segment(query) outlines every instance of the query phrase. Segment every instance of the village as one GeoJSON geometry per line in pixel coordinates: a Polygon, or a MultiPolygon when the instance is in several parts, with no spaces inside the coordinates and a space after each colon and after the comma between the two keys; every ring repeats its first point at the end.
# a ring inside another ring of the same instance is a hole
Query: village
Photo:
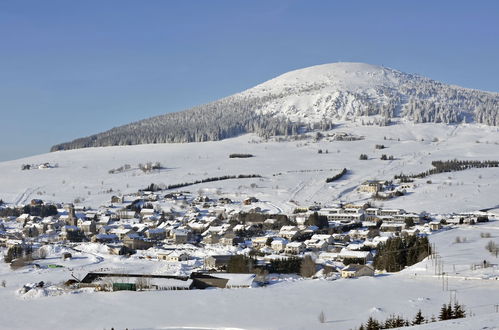
{"type": "MultiPolygon", "coordinates": [[[[292,214],[284,214],[268,208],[268,204],[252,196],[237,201],[224,197],[196,194],[185,191],[157,191],[139,190],[134,194],[112,197],[108,204],[95,209],[73,204],[45,204],[42,200],[32,199],[29,205],[14,207],[5,204],[1,205],[0,245],[4,251],[4,260],[14,269],[29,267],[53,269],[64,267],[64,261],[70,259],[85,245],[97,245],[105,254],[146,261],[180,265],[181,273],[138,273],[125,270],[97,269],[79,277],[67,278],[65,285],[74,288],[90,288],[103,291],[132,290],[166,290],[243,287],[266,285],[279,278],[281,272],[305,277],[334,279],[373,276],[388,269],[376,270],[373,263],[379,245],[395,237],[426,237],[432,233],[456,225],[467,225],[489,220],[485,212],[458,214],[449,216],[414,213],[399,209],[377,207],[371,202],[296,207],[292,214]],[[47,257],[47,246],[61,246],[60,260],[53,258],[50,264],[38,262],[47,257]]],[[[368,181],[359,186],[358,190],[367,194],[377,194],[383,187],[384,182],[368,181]]],[[[429,251],[414,262],[429,255],[429,251]]]]}

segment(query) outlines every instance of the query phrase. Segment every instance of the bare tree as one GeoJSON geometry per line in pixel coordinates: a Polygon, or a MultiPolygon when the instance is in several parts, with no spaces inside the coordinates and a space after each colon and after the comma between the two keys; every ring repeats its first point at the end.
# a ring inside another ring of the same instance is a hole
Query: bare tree
{"type": "Polygon", "coordinates": [[[135,282],[137,290],[142,290],[149,289],[151,286],[150,280],[149,278],[139,277],[141,278],[137,278],[136,283],[135,282]]]}
{"type": "Polygon", "coordinates": [[[325,323],[326,321],[326,317],[324,312],[322,311],[321,311],[318,317],[319,322],[321,323],[325,323]]]}
{"type": "Polygon", "coordinates": [[[306,255],[302,260],[300,267],[300,274],[304,277],[309,277],[313,276],[316,272],[316,266],[314,260],[308,255],[306,255]]]}

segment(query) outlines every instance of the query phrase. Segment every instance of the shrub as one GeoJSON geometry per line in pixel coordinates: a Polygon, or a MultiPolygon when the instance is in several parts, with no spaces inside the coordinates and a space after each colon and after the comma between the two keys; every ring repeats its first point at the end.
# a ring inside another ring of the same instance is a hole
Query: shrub
{"type": "Polygon", "coordinates": [[[234,153],[229,155],[229,158],[250,158],[255,156],[251,154],[234,153]]]}
{"type": "Polygon", "coordinates": [[[324,313],[325,312],[321,311],[318,317],[318,319],[320,323],[324,323],[326,322],[326,318],[324,313]]]}

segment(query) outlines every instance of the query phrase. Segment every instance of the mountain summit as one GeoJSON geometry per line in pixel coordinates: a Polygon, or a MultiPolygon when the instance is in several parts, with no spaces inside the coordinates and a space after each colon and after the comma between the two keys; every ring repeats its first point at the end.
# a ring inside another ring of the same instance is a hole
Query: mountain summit
{"type": "Polygon", "coordinates": [[[300,129],[331,129],[334,122],[360,118],[367,123],[385,125],[395,117],[416,122],[441,122],[448,123],[473,122],[499,126],[499,93],[486,92],[444,84],[418,75],[408,74],[393,69],[362,63],[334,63],[309,67],[289,72],[240,93],[183,111],[154,117],[115,128],[108,131],[54,146],[51,151],[100,146],[219,140],[250,132],[264,136],[296,134],[300,129]]]}

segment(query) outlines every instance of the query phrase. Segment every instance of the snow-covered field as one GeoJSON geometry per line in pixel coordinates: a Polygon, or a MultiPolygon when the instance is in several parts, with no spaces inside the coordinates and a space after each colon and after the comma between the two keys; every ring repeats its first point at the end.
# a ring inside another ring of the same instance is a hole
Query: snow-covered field
{"type": "Polygon", "coordinates": [[[483,248],[490,239],[499,244],[499,220],[487,224],[465,227],[444,231],[431,236],[444,267],[448,280],[435,276],[434,260],[425,260],[397,274],[384,274],[369,278],[329,280],[288,280],[262,288],[238,289],[220,289],[184,291],[118,292],[99,293],[84,290],[65,292],[61,290],[39,289],[23,294],[17,292],[24,284],[33,282],[58,283],[92,270],[126,268],[129,272],[150,271],[160,268],[166,262],[142,259],[128,259],[106,254],[95,245],[89,245],[85,251],[80,253],[72,251],[74,259],[65,261],[56,258],[63,251],[51,250],[44,264],[54,263],[65,267],[56,269],[44,268],[11,271],[6,263],[0,263],[0,278],[6,281],[6,288],[0,288],[1,311],[0,316],[0,328],[9,329],[125,329],[351,329],[366,321],[369,316],[382,320],[395,313],[411,319],[420,308],[426,317],[437,316],[441,305],[455,298],[474,316],[465,319],[433,323],[419,327],[423,329],[443,329],[449,327],[460,329],[499,329],[499,313],[495,313],[499,288],[498,260],[483,248]],[[494,266],[484,269],[472,269],[471,264],[480,264],[485,259],[494,266]],[[320,324],[317,317],[322,310],[326,316],[326,323],[320,324]],[[489,233],[491,238],[483,238],[481,233],[489,233]],[[464,243],[454,243],[459,236],[464,243]]]}
{"type": "MultiPolygon", "coordinates": [[[[443,262],[447,280],[436,277],[434,260],[426,260],[397,274],[385,274],[371,278],[328,280],[288,280],[263,288],[192,291],[121,292],[107,293],[39,289],[23,294],[17,292],[24,284],[33,282],[58,283],[70,279],[72,274],[79,278],[89,271],[105,269],[125,269],[129,272],[183,273],[196,266],[194,261],[180,264],[144,259],[110,256],[97,245],[79,246],[82,252],[70,251],[74,258],[66,261],[59,260],[60,250],[52,250],[39,269],[10,270],[7,264],[0,262],[0,280],[6,280],[6,288],[0,287],[0,329],[121,329],[126,328],[153,329],[349,329],[357,327],[371,315],[382,320],[395,313],[412,318],[419,308],[425,316],[437,315],[441,305],[454,296],[476,317],[426,325],[421,329],[440,329],[451,327],[462,329],[498,329],[499,313],[494,313],[499,287],[498,260],[483,248],[490,239],[499,244],[499,222],[492,223],[444,231],[431,237],[443,262]],[[472,269],[472,264],[480,264],[485,258],[493,267],[472,269]],[[317,317],[323,310],[328,322],[320,324],[317,317]],[[64,268],[48,268],[47,264],[59,264],[64,268]],[[482,238],[480,233],[490,233],[491,238],[482,238]],[[464,243],[455,243],[458,235],[464,243]]],[[[392,179],[395,174],[420,172],[431,168],[431,160],[499,160],[499,136],[497,127],[474,125],[413,124],[407,123],[384,127],[363,126],[355,122],[342,124],[328,134],[343,132],[363,136],[365,140],[355,141],[302,140],[285,142],[263,141],[252,134],[217,142],[145,145],[83,149],[51,153],[0,163],[0,199],[13,204],[24,204],[35,198],[56,202],[72,202],[78,198],[82,204],[94,207],[109,202],[112,195],[134,192],[152,183],[169,185],[217,176],[245,174],[261,174],[262,178],[228,180],[190,186],[182,189],[240,200],[253,195],[262,201],[259,205],[273,212],[290,212],[297,206],[307,206],[315,203],[332,204],[341,201],[366,201],[370,196],[356,192],[359,184],[368,179],[392,179]],[[138,163],[161,162],[165,169],[147,174],[138,169],[138,163]],[[21,170],[21,164],[57,164],[56,168],[21,170]],[[327,184],[325,179],[339,173],[344,167],[350,171],[344,178],[327,184]],[[230,153],[251,153],[256,157],[230,160],[230,153]],[[109,174],[109,170],[130,164],[131,168],[121,173],[109,174]],[[380,161],[381,154],[394,155],[394,160],[380,161]],[[384,144],[386,149],[376,151],[375,144],[384,144]],[[360,154],[368,154],[369,160],[359,160],[360,154]]],[[[408,195],[377,204],[416,212],[451,213],[498,207],[499,168],[485,168],[435,175],[415,181],[408,195]]]]}
{"type": "MultiPolygon", "coordinates": [[[[132,193],[152,183],[169,185],[217,176],[245,174],[261,174],[263,178],[230,180],[194,185],[183,189],[195,192],[204,189],[206,193],[238,199],[254,196],[267,203],[267,208],[272,211],[292,211],[297,205],[308,206],[315,202],[330,204],[342,201],[360,201],[369,199],[369,195],[358,193],[356,188],[366,179],[392,179],[395,174],[420,172],[431,168],[431,160],[498,160],[499,136],[497,127],[474,125],[417,124],[405,123],[385,127],[367,126],[347,122],[324,134],[342,132],[365,136],[363,141],[330,141],[326,138],[316,143],[313,139],[284,142],[264,142],[255,135],[247,135],[216,142],[180,144],[164,144],[92,148],[43,154],[23,159],[0,163],[0,198],[9,203],[24,204],[35,198],[56,202],[73,202],[76,198],[84,205],[95,207],[110,201],[110,197],[122,193],[132,193]],[[145,175],[138,168],[138,164],[159,161],[166,169],[145,175]],[[21,164],[42,164],[48,162],[59,167],[21,171],[21,164]],[[345,167],[350,172],[341,180],[326,184],[325,179],[339,173],[345,167]],[[251,153],[256,157],[240,159],[229,159],[229,153],[251,153]],[[129,164],[131,169],[113,175],[108,171],[129,164]],[[394,160],[380,161],[381,154],[393,155],[394,160]],[[369,160],[359,161],[360,154],[368,154],[369,160]],[[384,144],[386,149],[375,150],[375,144],[384,144]]],[[[418,180],[406,196],[377,204],[381,206],[403,208],[409,211],[448,212],[471,211],[498,205],[497,194],[499,168],[484,168],[441,174],[418,180]]]]}

